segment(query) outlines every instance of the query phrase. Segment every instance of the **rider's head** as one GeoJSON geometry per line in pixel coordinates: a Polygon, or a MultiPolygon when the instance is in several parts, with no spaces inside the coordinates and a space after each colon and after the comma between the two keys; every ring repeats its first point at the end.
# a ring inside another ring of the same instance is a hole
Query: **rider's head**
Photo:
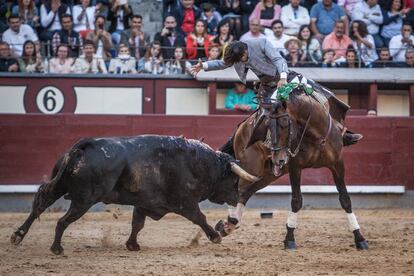
{"type": "Polygon", "coordinates": [[[247,62],[248,58],[248,51],[247,44],[243,42],[238,41],[234,41],[227,46],[225,52],[224,57],[223,59],[226,65],[233,65],[234,63],[243,62],[247,62]]]}

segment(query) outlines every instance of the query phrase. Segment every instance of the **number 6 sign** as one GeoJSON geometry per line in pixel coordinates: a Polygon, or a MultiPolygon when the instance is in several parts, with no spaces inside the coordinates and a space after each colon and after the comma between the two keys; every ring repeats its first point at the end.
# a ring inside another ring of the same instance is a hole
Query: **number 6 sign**
{"type": "Polygon", "coordinates": [[[48,86],[43,88],[37,93],[36,100],[37,107],[42,113],[47,114],[54,114],[59,113],[62,109],[64,105],[64,97],[62,92],[57,88],[53,86],[48,86]]]}

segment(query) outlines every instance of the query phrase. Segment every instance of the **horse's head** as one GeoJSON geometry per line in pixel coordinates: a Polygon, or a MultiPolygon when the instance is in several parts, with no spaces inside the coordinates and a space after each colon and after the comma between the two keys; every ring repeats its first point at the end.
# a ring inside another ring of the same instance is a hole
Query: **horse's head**
{"type": "Polygon", "coordinates": [[[273,172],[275,176],[280,176],[284,167],[288,163],[290,155],[289,152],[290,148],[291,130],[291,121],[288,113],[286,109],[286,102],[277,101],[273,105],[269,117],[269,127],[271,135],[271,158],[273,165],[273,172]]]}

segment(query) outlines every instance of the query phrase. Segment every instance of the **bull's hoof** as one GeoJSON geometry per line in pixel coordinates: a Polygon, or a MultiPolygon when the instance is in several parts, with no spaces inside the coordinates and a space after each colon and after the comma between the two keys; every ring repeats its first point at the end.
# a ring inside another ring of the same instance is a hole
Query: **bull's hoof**
{"type": "Polygon", "coordinates": [[[369,249],[368,242],[367,240],[362,240],[364,241],[356,242],[356,248],[359,250],[367,250],[369,249]]]}
{"type": "Polygon", "coordinates": [[[211,241],[212,242],[216,244],[217,244],[221,243],[222,239],[223,238],[219,235],[215,236],[217,237],[213,237],[210,239],[211,241]]]}
{"type": "Polygon", "coordinates": [[[129,251],[139,251],[140,249],[140,247],[138,243],[136,242],[128,242],[127,241],[126,246],[129,251]]]}
{"type": "Polygon", "coordinates": [[[58,255],[63,255],[64,251],[63,247],[60,245],[52,245],[50,249],[53,254],[58,255]]]}
{"type": "Polygon", "coordinates": [[[16,246],[20,244],[24,237],[24,231],[22,230],[19,230],[15,231],[12,235],[10,239],[11,243],[16,246]]]}
{"type": "Polygon", "coordinates": [[[218,224],[216,224],[214,229],[219,232],[220,236],[223,237],[227,236],[228,234],[225,230],[225,222],[222,220],[221,220],[216,223],[218,224]]]}
{"type": "Polygon", "coordinates": [[[295,241],[285,240],[284,241],[284,248],[290,250],[296,250],[297,248],[295,241]]]}

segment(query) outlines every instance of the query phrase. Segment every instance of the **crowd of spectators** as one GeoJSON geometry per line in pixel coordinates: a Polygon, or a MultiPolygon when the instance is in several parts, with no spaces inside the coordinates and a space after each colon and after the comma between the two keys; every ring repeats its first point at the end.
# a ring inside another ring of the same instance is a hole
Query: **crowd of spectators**
{"type": "Polygon", "coordinates": [[[414,0],[308,0],[163,0],[163,28],[152,37],[143,30],[143,11],[133,11],[130,0],[0,0],[0,72],[93,73],[134,74],[138,73],[157,74],[189,74],[192,63],[200,59],[204,60],[221,59],[228,44],[235,40],[244,40],[266,37],[293,67],[345,67],[349,68],[366,67],[414,67],[413,33],[414,11],[414,0]]]}

